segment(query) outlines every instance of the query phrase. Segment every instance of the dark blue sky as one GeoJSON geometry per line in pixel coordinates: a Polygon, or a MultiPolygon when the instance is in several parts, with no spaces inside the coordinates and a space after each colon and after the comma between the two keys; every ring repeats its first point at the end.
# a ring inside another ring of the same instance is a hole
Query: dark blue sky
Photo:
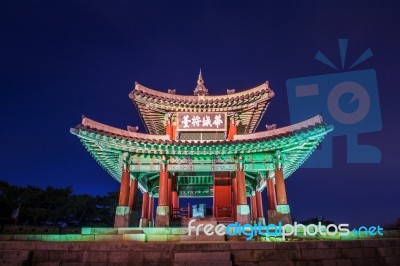
{"type": "Polygon", "coordinates": [[[382,164],[347,164],[345,156],[346,138],[335,138],[333,169],[300,169],[287,180],[288,197],[295,218],[300,219],[322,215],[336,222],[347,222],[353,224],[382,224],[394,221],[399,215],[399,191],[398,135],[399,93],[400,25],[398,1],[289,1],[277,4],[270,1],[159,1],[119,1],[117,5],[109,1],[91,1],[1,1],[0,6],[0,103],[1,121],[0,178],[19,185],[56,186],[72,185],[76,193],[102,194],[118,189],[118,184],[99,167],[75,137],[69,133],[69,128],[78,124],[82,114],[104,123],[123,128],[127,125],[138,125],[143,129],[137,113],[128,96],[135,81],[157,90],[177,89],[177,93],[192,94],[200,67],[210,94],[224,94],[228,88],[244,90],[268,81],[276,94],[259,128],[263,130],[265,123],[276,123],[280,126],[289,125],[290,119],[285,80],[292,78],[333,73],[335,71],[315,60],[316,51],[321,50],[337,65],[340,61],[337,38],[349,38],[347,60],[352,63],[369,47],[375,55],[354,69],[376,69],[383,124],[383,131],[361,135],[360,140],[378,147],[382,153],[382,164]]]}

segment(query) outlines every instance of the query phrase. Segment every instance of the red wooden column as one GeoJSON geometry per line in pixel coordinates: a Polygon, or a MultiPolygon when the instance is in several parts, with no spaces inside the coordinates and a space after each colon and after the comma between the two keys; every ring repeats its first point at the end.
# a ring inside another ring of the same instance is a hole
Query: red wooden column
{"type": "Polygon", "coordinates": [[[277,221],[281,222],[284,224],[289,224],[291,223],[291,219],[290,210],[287,200],[285,184],[283,172],[281,163],[277,163],[275,167],[275,174],[276,192],[277,206],[276,204],[277,221]]]}
{"type": "Polygon", "coordinates": [[[148,213],[148,225],[149,227],[153,227],[154,223],[153,221],[154,201],[154,197],[150,195],[149,196],[148,213]]]}
{"type": "Polygon", "coordinates": [[[255,192],[252,192],[252,195],[250,197],[251,213],[251,222],[254,223],[256,222],[257,218],[257,212],[258,214],[257,208],[257,204],[256,199],[255,192]]]}
{"type": "Polygon", "coordinates": [[[167,186],[168,190],[167,196],[168,194],[168,205],[170,208],[171,210],[172,202],[172,177],[170,174],[168,180],[167,186]]]}
{"type": "Polygon", "coordinates": [[[262,224],[260,225],[265,225],[265,221],[263,209],[262,194],[262,192],[258,191],[256,191],[256,195],[257,211],[257,220],[262,224]]]}
{"type": "Polygon", "coordinates": [[[133,179],[130,179],[129,193],[129,197],[128,204],[130,210],[129,225],[131,227],[137,227],[138,225],[138,212],[136,211],[137,209],[137,196],[138,186],[138,182],[137,178],[133,179]]]}
{"type": "Polygon", "coordinates": [[[162,158],[163,162],[160,166],[159,189],[159,194],[158,205],[156,211],[156,217],[155,226],[158,227],[169,227],[170,223],[170,209],[168,203],[168,173],[166,167],[166,159],[164,154],[162,158]]]}
{"type": "Polygon", "coordinates": [[[172,180],[171,195],[171,209],[172,207],[171,213],[173,209],[179,208],[179,201],[177,187],[177,180],[176,176],[172,176],[172,180]]]}
{"type": "Polygon", "coordinates": [[[277,166],[275,172],[276,191],[277,204],[280,205],[285,205],[287,204],[287,200],[286,191],[283,173],[282,169],[277,166]]]}
{"type": "Polygon", "coordinates": [[[172,140],[176,140],[177,130],[177,122],[175,116],[175,114],[174,114],[171,119],[172,120],[171,124],[172,128],[172,140]]]}
{"type": "Polygon", "coordinates": [[[130,176],[129,167],[127,166],[123,166],[122,168],[122,172],[120,188],[119,197],[119,201],[118,206],[128,206],[129,198],[129,192],[130,176]]]}
{"type": "MultiPolygon", "coordinates": [[[[246,224],[250,223],[250,211],[249,207],[247,203],[246,193],[245,174],[243,170],[243,166],[242,162],[239,162],[236,174],[237,186],[237,216],[236,218],[238,223],[242,224],[246,224]]],[[[240,156],[239,161],[243,160],[240,156]]]]}
{"type": "Polygon", "coordinates": [[[276,209],[276,205],[277,205],[276,201],[276,197],[275,188],[274,182],[272,178],[267,178],[267,192],[268,206],[268,210],[271,211],[275,211],[276,209]]]}
{"type": "Polygon", "coordinates": [[[131,179],[130,183],[129,200],[128,205],[131,211],[135,211],[137,206],[137,193],[138,183],[136,177],[135,179],[131,179]]]}
{"type": "Polygon", "coordinates": [[[130,176],[129,165],[125,162],[122,167],[121,181],[120,188],[118,204],[116,211],[114,223],[114,227],[126,227],[129,225],[129,221],[130,209],[128,203],[129,205],[129,195],[130,187],[129,189],[130,180],[130,176]]]}
{"type": "Polygon", "coordinates": [[[236,121],[235,121],[234,117],[230,117],[229,128],[228,133],[227,140],[234,140],[234,137],[237,133],[236,121]]]}
{"type": "Polygon", "coordinates": [[[169,137],[170,140],[173,140],[173,129],[171,121],[169,119],[169,118],[165,121],[166,133],[169,137]]]}
{"type": "Polygon", "coordinates": [[[140,221],[139,226],[140,227],[148,227],[148,223],[149,221],[148,217],[149,207],[149,194],[148,192],[144,192],[143,194],[142,203],[142,212],[140,221]]]}
{"type": "Polygon", "coordinates": [[[233,218],[236,219],[237,197],[237,179],[235,175],[233,175],[232,178],[232,205],[233,211],[232,209],[233,214],[233,218]]]}

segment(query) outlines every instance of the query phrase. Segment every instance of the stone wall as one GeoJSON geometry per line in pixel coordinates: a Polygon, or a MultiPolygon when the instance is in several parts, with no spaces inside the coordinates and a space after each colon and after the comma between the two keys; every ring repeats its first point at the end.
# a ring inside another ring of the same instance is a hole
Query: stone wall
{"type": "Polygon", "coordinates": [[[21,225],[3,225],[0,232],[2,234],[76,234],[81,232],[81,228],[77,227],[73,227],[63,228],[56,226],[43,226],[21,225]]]}
{"type": "Polygon", "coordinates": [[[375,239],[373,240],[332,241],[272,242],[227,242],[205,243],[143,243],[122,241],[112,242],[50,242],[0,241],[0,265],[117,265],[216,265],[220,266],[229,265],[328,265],[400,265],[400,239],[375,239]]]}

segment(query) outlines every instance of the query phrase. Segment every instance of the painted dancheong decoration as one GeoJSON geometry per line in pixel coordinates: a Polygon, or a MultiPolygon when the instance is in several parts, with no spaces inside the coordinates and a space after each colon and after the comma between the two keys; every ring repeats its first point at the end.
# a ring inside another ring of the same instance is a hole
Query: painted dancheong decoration
{"type": "Polygon", "coordinates": [[[121,183],[118,204],[115,217],[115,227],[137,226],[136,198],[139,190],[143,193],[143,197],[139,227],[159,227],[184,226],[193,218],[190,206],[179,206],[179,198],[213,197],[212,215],[201,210],[203,222],[222,223],[238,222],[242,224],[258,222],[265,224],[262,191],[267,190],[268,211],[267,216],[269,223],[291,223],[290,210],[286,195],[285,180],[308,159],[326,135],[334,128],[323,122],[322,117],[317,115],[299,123],[284,127],[268,126],[267,130],[255,132],[274,94],[268,82],[244,91],[229,90],[226,95],[210,95],[200,72],[194,95],[180,95],[174,90],[170,90],[166,93],[146,88],[137,82],[129,96],[143,121],[147,133],[139,133],[136,127],[128,126],[128,130],[120,129],[83,117],[80,124],[71,129],[71,133],[77,136],[96,161],[114,178],[121,183]],[[159,198],[154,217],[154,198],[159,198]],[[250,207],[246,198],[250,197],[250,207]]]}

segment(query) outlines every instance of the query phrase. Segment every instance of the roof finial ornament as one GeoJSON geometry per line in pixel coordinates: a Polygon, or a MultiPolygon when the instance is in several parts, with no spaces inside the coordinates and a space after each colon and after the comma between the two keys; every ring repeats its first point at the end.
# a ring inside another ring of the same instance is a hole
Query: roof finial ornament
{"type": "Polygon", "coordinates": [[[204,81],[202,76],[201,67],[200,70],[198,78],[197,85],[194,91],[194,95],[199,96],[203,96],[208,95],[208,91],[204,85],[204,81]]]}

